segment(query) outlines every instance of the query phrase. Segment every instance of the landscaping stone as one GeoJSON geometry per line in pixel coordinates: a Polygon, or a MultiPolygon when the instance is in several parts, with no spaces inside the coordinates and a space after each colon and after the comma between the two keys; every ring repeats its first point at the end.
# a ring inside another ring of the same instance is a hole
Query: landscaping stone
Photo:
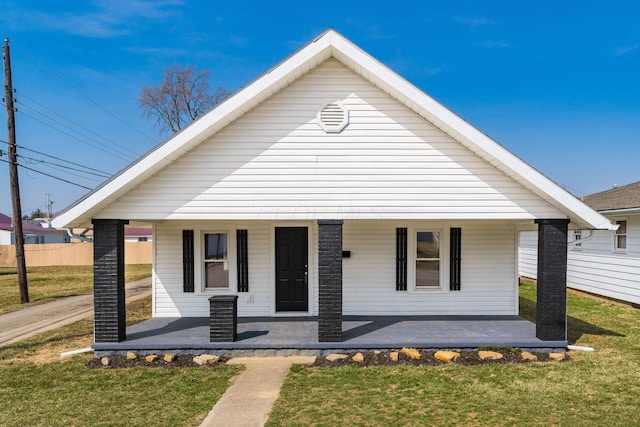
{"type": "Polygon", "coordinates": [[[348,356],[344,354],[332,353],[334,354],[330,354],[325,357],[327,360],[331,362],[336,362],[334,361],[339,360],[346,359],[348,356]]]}
{"type": "Polygon", "coordinates": [[[414,348],[403,348],[402,347],[401,352],[411,358],[416,360],[420,359],[420,354],[418,350],[414,348]]]}
{"type": "Polygon", "coordinates": [[[174,354],[165,354],[164,357],[164,361],[168,363],[172,363],[176,358],[176,355],[174,354]]]}
{"type": "Polygon", "coordinates": [[[157,355],[149,355],[145,357],[146,362],[151,363],[155,361],[158,357],[157,355]]]}
{"type": "Polygon", "coordinates": [[[100,361],[102,366],[109,366],[110,364],[110,359],[107,357],[102,357],[100,361]]]}
{"type": "Polygon", "coordinates": [[[378,355],[382,353],[381,350],[374,350],[374,354],[377,355],[378,355]]]}
{"type": "Polygon", "coordinates": [[[364,362],[364,356],[361,352],[357,352],[352,358],[352,360],[358,363],[360,363],[364,362]]]}
{"type": "Polygon", "coordinates": [[[482,351],[478,351],[478,356],[479,356],[481,360],[498,360],[503,358],[504,357],[501,353],[493,351],[484,351],[480,350],[482,351]]]}
{"type": "Polygon", "coordinates": [[[130,352],[127,352],[126,358],[129,360],[133,360],[137,359],[137,355],[133,352],[129,351],[130,352]]]}
{"type": "Polygon", "coordinates": [[[539,358],[535,355],[529,352],[528,352],[525,351],[521,353],[521,358],[525,360],[532,361],[537,361],[538,359],[539,358]]]}
{"type": "Polygon", "coordinates": [[[391,351],[389,355],[391,360],[394,362],[398,362],[399,358],[399,352],[395,351],[391,351]]]}
{"type": "Polygon", "coordinates": [[[201,354],[203,355],[196,356],[193,358],[193,362],[200,366],[208,364],[212,364],[218,361],[219,360],[219,356],[207,354],[201,354]]]}
{"type": "Polygon", "coordinates": [[[566,356],[565,353],[555,353],[551,352],[553,353],[549,353],[549,359],[555,361],[560,361],[564,360],[566,356]]]}
{"type": "Polygon", "coordinates": [[[434,355],[435,358],[443,362],[448,363],[456,359],[460,356],[460,353],[453,351],[444,351],[440,350],[442,351],[437,351],[434,355]]]}

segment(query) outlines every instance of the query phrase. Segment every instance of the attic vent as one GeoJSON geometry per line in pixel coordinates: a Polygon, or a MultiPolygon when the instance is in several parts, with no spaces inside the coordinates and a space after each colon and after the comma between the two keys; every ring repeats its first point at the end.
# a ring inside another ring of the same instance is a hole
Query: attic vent
{"type": "Polygon", "coordinates": [[[318,125],[326,132],[336,133],[341,131],[348,123],[348,110],[345,109],[340,102],[335,102],[326,105],[318,114],[317,117],[318,125]]]}

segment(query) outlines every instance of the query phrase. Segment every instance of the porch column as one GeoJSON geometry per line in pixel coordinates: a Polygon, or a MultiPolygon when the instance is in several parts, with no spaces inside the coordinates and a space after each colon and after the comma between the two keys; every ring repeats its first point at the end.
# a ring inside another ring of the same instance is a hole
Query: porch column
{"type": "Polygon", "coordinates": [[[318,220],[319,232],[318,236],[319,278],[319,303],[318,342],[342,342],[342,220],[318,220]]]}
{"type": "Polygon", "coordinates": [[[94,342],[119,342],[126,339],[124,253],[124,226],[128,224],[128,220],[108,219],[96,219],[92,221],[94,232],[94,310],[95,314],[94,327],[94,342]]]}
{"type": "Polygon", "coordinates": [[[537,301],[536,324],[536,337],[542,340],[555,341],[567,341],[566,283],[567,271],[567,235],[569,219],[539,219],[535,221],[538,225],[537,301]]]}

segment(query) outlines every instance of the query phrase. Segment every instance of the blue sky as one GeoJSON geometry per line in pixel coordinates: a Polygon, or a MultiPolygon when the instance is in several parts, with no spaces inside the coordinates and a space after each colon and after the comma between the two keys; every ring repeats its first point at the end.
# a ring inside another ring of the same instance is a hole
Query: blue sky
{"type": "MultiPolygon", "coordinates": [[[[172,64],[191,65],[212,71],[211,84],[236,91],[330,26],[571,192],[579,196],[640,180],[640,3],[633,1],[600,2],[584,1],[457,1],[437,2],[327,1],[323,2],[250,1],[110,0],[49,2],[25,0],[1,0],[0,35],[10,38],[14,86],[17,90],[17,145],[113,174],[164,139],[142,115],[136,101],[143,85],[159,84],[164,67],[172,64]]],[[[88,191],[23,169],[20,173],[23,213],[46,208],[47,193],[51,194],[55,210],[61,210],[88,191]]],[[[93,188],[100,180],[88,180],[42,163],[38,159],[61,162],[19,149],[24,165],[93,188]]],[[[11,214],[7,164],[0,161],[0,212],[11,214]]],[[[6,141],[6,126],[1,126],[0,139],[6,141]]]]}

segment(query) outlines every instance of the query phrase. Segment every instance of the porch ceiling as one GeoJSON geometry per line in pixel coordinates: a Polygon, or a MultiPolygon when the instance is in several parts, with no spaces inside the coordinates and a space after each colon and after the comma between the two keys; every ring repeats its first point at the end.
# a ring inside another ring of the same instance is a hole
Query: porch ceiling
{"type": "Polygon", "coordinates": [[[101,353],[113,353],[129,351],[148,352],[164,352],[168,351],[188,353],[201,352],[228,352],[252,350],[309,350],[388,349],[406,347],[429,348],[476,348],[482,346],[504,346],[534,349],[549,348],[567,348],[567,341],[542,341],[535,337],[535,324],[517,316],[381,316],[377,317],[345,316],[343,320],[343,342],[320,343],[317,339],[317,319],[309,317],[291,318],[238,318],[238,340],[227,343],[209,343],[209,318],[154,318],[128,328],[126,341],[118,343],[94,343],[93,348],[101,353]]]}

